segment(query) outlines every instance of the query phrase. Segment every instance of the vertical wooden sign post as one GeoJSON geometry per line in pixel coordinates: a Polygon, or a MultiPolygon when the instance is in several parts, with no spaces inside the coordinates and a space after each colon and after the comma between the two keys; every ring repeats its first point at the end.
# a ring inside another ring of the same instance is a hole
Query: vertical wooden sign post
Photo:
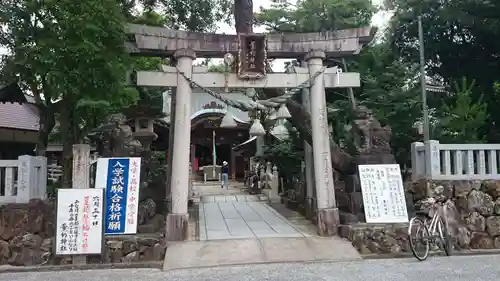
{"type": "MultiPolygon", "coordinates": [[[[73,147],[73,159],[72,182],[72,189],[85,189],[90,188],[90,145],[86,144],[74,144],[73,147]]],[[[72,255],[73,264],[87,264],[87,255],[72,255]]]]}

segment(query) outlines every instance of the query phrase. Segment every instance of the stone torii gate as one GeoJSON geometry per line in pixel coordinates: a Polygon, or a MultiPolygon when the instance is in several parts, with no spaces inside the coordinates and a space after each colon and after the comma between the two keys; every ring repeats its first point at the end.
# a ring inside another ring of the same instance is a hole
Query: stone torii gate
{"type": "Polygon", "coordinates": [[[315,185],[317,197],[317,219],[318,233],[323,236],[337,235],[339,217],[335,196],[330,151],[330,144],[326,112],[325,88],[360,87],[360,78],[358,73],[342,73],[337,67],[324,69],[323,60],[328,57],[341,57],[359,53],[363,45],[371,41],[373,37],[372,28],[362,28],[314,33],[288,34],[247,34],[231,35],[199,33],[173,30],[164,28],[130,24],[127,31],[134,38],[126,44],[131,55],[166,57],[174,57],[178,63],[176,67],[162,66],[162,72],[142,71],[135,72],[134,79],[137,86],[177,87],[174,123],[175,128],[171,185],[172,208],[167,217],[166,240],[183,240],[187,237],[190,135],[190,124],[191,82],[205,88],[294,88],[314,77],[310,84],[310,104],[315,185]],[[209,73],[205,68],[193,67],[193,61],[196,57],[207,58],[221,58],[228,53],[236,55],[239,65],[237,73],[209,73]],[[295,73],[265,73],[267,58],[299,58],[307,63],[307,67],[297,67],[295,73]]]}

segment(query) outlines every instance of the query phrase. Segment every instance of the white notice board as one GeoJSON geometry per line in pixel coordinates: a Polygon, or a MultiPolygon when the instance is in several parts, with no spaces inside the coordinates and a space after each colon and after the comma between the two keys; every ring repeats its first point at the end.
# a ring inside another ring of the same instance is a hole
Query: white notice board
{"type": "Polygon", "coordinates": [[[101,254],[103,245],[103,189],[58,189],[57,194],[56,234],[55,241],[55,251],[56,255],[72,255],[101,254]]]}
{"type": "Polygon", "coordinates": [[[362,190],[364,209],[367,223],[401,223],[408,222],[408,217],[405,196],[400,168],[398,164],[383,164],[379,165],[358,165],[361,188],[362,190]]]}

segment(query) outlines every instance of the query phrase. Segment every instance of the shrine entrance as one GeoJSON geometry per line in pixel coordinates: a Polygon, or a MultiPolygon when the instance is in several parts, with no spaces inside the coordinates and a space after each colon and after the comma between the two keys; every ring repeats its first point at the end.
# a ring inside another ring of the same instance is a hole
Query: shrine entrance
{"type": "Polygon", "coordinates": [[[215,161],[215,166],[222,166],[223,161],[229,162],[229,177],[232,179],[243,179],[246,167],[249,165],[241,155],[241,151],[235,152],[232,148],[237,145],[244,142],[249,139],[248,129],[249,124],[242,123],[238,122],[237,128],[221,128],[220,124],[224,114],[218,113],[206,113],[196,117],[191,120],[191,156],[192,170],[202,178],[202,168],[208,166],[213,166],[215,161]]]}

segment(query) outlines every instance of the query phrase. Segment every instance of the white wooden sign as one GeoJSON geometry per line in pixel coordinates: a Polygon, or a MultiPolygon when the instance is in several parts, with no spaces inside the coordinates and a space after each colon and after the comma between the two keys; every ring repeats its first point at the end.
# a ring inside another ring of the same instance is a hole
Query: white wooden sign
{"type": "Polygon", "coordinates": [[[379,165],[358,165],[364,208],[367,223],[401,223],[408,222],[408,217],[405,196],[400,168],[398,164],[383,164],[379,165]]]}
{"type": "Polygon", "coordinates": [[[141,158],[137,157],[130,158],[98,158],[97,165],[95,187],[99,189],[105,189],[105,215],[104,219],[105,225],[105,234],[113,235],[126,234],[133,234],[137,233],[137,220],[139,197],[140,176],[141,158]]]}
{"type": "Polygon", "coordinates": [[[55,249],[56,255],[74,255],[101,254],[103,245],[103,189],[57,189],[57,203],[55,249]]]}

